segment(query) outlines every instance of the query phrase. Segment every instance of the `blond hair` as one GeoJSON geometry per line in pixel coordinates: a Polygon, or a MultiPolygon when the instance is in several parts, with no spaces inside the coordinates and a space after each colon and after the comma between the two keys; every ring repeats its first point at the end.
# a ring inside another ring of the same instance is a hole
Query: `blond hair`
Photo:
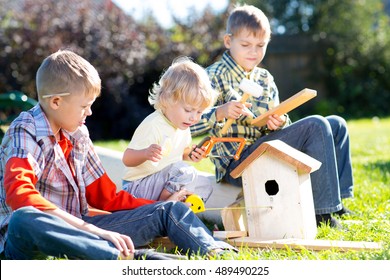
{"type": "Polygon", "coordinates": [[[244,30],[251,32],[256,37],[260,36],[264,36],[270,40],[271,34],[271,30],[269,21],[266,15],[258,8],[254,6],[250,5],[243,5],[241,6],[236,6],[231,12],[227,21],[226,34],[233,35],[237,34],[244,30]]]}
{"type": "Polygon", "coordinates": [[[82,93],[89,95],[99,96],[101,89],[101,80],[97,71],[88,61],[71,51],[67,50],[59,50],[44,59],[36,74],[36,83],[38,98],[40,99],[44,96],[54,95],[64,93],[69,93],[73,94],[82,93]]]}
{"type": "Polygon", "coordinates": [[[187,57],[179,57],[173,61],[172,65],[169,67],[161,77],[158,83],[155,83],[149,95],[149,102],[156,109],[165,109],[168,105],[175,104],[182,102],[191,106],[203,109],[204,110],[213,105],[217,96],[217,92],[212,87],[208,76],[204,68],[197,64],[187,57]]]}

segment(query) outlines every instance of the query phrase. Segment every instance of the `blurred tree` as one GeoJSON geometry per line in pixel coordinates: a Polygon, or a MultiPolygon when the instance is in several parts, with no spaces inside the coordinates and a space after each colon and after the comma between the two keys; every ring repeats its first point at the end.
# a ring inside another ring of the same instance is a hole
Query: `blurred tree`
{"type": "MultiPolygon", "coordinates": [[[[69,48],[86,58],[98,69],[103,83],[102,95],[94,104],[92,116],[87,119],[92,139],[129,139],[137,126],[153,109],[147,101],[148,92],[174,58],[183,55],[193,58],[196,62],[205,67],[214,62],[224,49],[222,41],[228,12],[238,1],[233,0],[224,12],[215,15],[210,7],[199,13],[191,13],[187,19],[175,18],[175,25],[167,31],[158,25],[153,17],[149,17],[141,23],[137,23],[108,0],[71,0],[65,1],[43,0],[0,0],[0,92],[19,89],[35,99],[35,73],[43,59],[51,53],[59,49],[69,48]]],[[[389,16],[385,14],[381,0],[338,1],[334,0],[287,0],[283,1],[257,0],[247,0],[246,3],[258,6],[269,16],[274,34],[306,36],[305,42],[321,45],[324,67],[323,71],[307,71],[321,75],[311,78],[326,80],[328,96],[317,108],[318,113],[343,113],[353,117],[388,114],[387,109],[390,87],[388,78],[390,58],[389,34],[389,16]]]]}
{"type": "MultiPolygon", "coordinates": [[[[153,73],[157,68],[159,74],[171,64],[174,59],[180,56],[186,56],[190,57],[196,62],[203,66],[210,65],[221,52],[223,46],[222,39],[226,17],[226,11],[219,14],[214,14],[208,6],[202,14],[191,13],[189,17],[184,20],[173,15],[174,26],[165,31],[157,30],[155,21],[147,22],[141,28],[145,34],[149,34],[145,37],[145,43],[149,50],[149,54],[151,55],[149,65],[154,66],[151,68],[146,67],[153,73]]],[[[157,82],[158,77],[152,82],[157,82]]]]}
{"type": "MultiPolygon", "coordinates": [[[[47,55],[61,48],[69,48],[88,59],[99,71],[106,82],[111,86],[115,86],[118,82],[118,74],[132,82],[138,68],[142,70],[142,67],[124,67],[125,65],[136,66],[145,64],[146,48],[143,43],[143,34],[140,33],[131,17],[120,14],[120,10],[110,10],[106,7],[99,7],[92,1],[75,1],[33,0],[19,1],[19,6],[14,5],[13,9],[8,9],[8,1],[0,0],[1,6],[1,26],[2,34],[0,44],[4,51],[1,52],[3,67],[10,76],[15,79],[15,84],[19,84],[22,90],[32,94],[34,90],[34,68],[29,65],[37,67],[47,55]]],[[[2,84],[5,88],[10,85],[2,84]]]]}
{"type": "MultiPolygon", "coordinates": [[[[0,92],[16,89],[24,92],[31,97],[36,98],[35,85],[35,73],[44,58],[59,49],[71,49],[91,62],[97,69],[100,74],[103,84],[102,95],[95,103],[93,116],[88,120],[91,127],[91,134],[99,138],[114,135],[117,128],[113,123],[123,117],[130,124],[132,119],[122,112],[134,112],[134,110],[121,107],[126,105],[124,99],[128,98],[129,87],[136,82],[136,79],[144,74],[148,51],[144,41],[145,36],[133,19],[114,6],[104,4],[108,1],[78,1],[74,0],[68,1],[40,0],[12,1],[0,0],[0,22],[1,26],[0,49],[0,92]]],[[[121,129],[133,129],[131,125],[121,129]]],[[[135,109],[138,104],[132,104],[135,109]]],[[[133,101],[138,102],[136,96],[133,101]]]]}
{"type": "Polygon", "coordinates": [[[390,70],[390,46],[389,15],[386,11],[384,3],[388,5],[390,1],[376,0],[346,0],[342,1],[332,0],[295,0],[273,1],[249,0],[245,1],[231,1],[237,3],[245,3],[254,5],[262,9],[269,16],[274,34],[305,34],[316,44],[320,45],[325,69],[316,78],[324,79],[327,89],[327,98],[318,104],[317,111],[324,114],[337,113],[350,117],[364,117],[376,115],[383,116],[388,115],[387,107],[390,102],[390,81],[387,77],[390,70]]]}
{"type": "Polygon", "coordinates": [[[205,12],[201,15],[192,14],[192,18],[187,22],[183,23],[179,19],[174,18],[176,25],[171,31],[171,38],[172,42],[176,43],[179,53],[184,50],[186,54],[196,59],[196,62],[206,67],[215,61],[217,57],[222,53],[224,48],[223,43],[223,36],[225,32],[225,24],[228,16],[227,11],[228,7],[220,14],[216,15],[212,13],[210,7],[206,7],[205,12]]]}
{"type": "Polygon", "coordinates": [[[12,1],[0,0],[0,67],[5,70],[0,73],[0,92],[14,89],[23,91],[31,97],[36,97],[35,88],[35,73],[43,59],[51,53],[61,48],[69,48],[81,55],[92,63],[99,71],[103,84],[102,95],[94,103],[92,116],[87,119],[92,139],[111,138],[122,138],[129,139],[137,126],[153,109],[148,102],[148,93],[154,82],[157,82],[162,72],[171,64],[173,59],[181,55],[191,56],[196,62],[207,64],[215,59],[209,55],[220,47],[222,41],[218,38],[224,21],[214,19],[215,15],[206,9],[206,13],[197,15],[193,13],[184,24],[176,18],[176,26],[169,30],[162,29],[151,16],[141,23],[135,23],[131,17],[125,14],[114,5],[106,6],[110,1],[87,0],[81,1],[74,0],[66,1],[42,0],[20,0],[12,1]]]}
{"type": "Polygon", "coordinates": [[[389,15],[385,13],[383,1],[379,0],[361,1],[346,0],[342,1],[324,1],[317,11],[318,19],[313,27],[318,30],[315,34],[315,38],[323,42],[326,47],[324,53],[326,72],[326,78],[329,91],[329,96],[336,106],[331,110],[355,117],[364,117],[376,115],[383,116],[388,115],[388,104],[390,104],[390,80],[388,76],[390,72],[390,48],[389,15]]]}

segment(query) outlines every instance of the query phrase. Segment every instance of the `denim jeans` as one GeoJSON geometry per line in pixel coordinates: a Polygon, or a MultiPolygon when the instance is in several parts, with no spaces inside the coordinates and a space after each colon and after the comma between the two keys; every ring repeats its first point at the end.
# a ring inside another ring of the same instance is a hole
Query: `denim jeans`
{"type": "MultiPolygon", "coordinates": [[[[108,259],[118,259],[119,252],[112,243],[90,233],[77,229],[56,216],[45,213],[32,207],[24,207],[14,211],[8,226],[8,235],[4,251],[6,259],[44,259],[49,256],[72,259],[108,259]]],[[[101,228],[125,234],[131,237],[135,247],[146,245],[156,237],[167,236],[185,253],[195,253],[206,254],[211,250],[219,248],[235,250],[231,245],[213,238],[210,232],[192,211],[181,202],[162,202],[143,206],[133,210],[118,211],[111,214],[88,217],[83,217],[85,221],[101,228]]]]}
{"type": "Polygon", "coordinates": [[[353,179],[350,148],[349,141],[349,135],[346,122],[343,118],[336,116],[332,116],[324,117],[315,115],[304,118],[283,129],[273,132],[260,138],[253,144],[244,150],[241,155],[240,159],[231,163],[224,178],[227,182],[238,186],[242,186],[242,182],[241,177],[236,179],[232,178],[229,174],[233,170],[260,145],[267,141],[278,139],[306,154],[318,160],[322,163],[321,167],[316,171],[310,174],[311,178],[312,187],[315,210],[316,214],[324,214],[336,212],[342,208],[341,199],[353,196],[353,179]]]}

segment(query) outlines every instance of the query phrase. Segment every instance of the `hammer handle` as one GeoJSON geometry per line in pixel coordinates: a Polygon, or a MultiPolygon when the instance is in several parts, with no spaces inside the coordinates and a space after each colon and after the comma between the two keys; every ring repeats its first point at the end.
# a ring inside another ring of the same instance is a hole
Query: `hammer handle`
{"type": "MultiPolygon", "coordinates": [[[[224,135],[228,132],[227,131],[230,127],[234,121],[234,119],[228,119],[225,124],[221,130],[221,134],[224,135]]],[[[249,98],[250,94],[246,93],[244,93],[241,98],[240,101],[241,104],[244,104],[247,100],[249,98]]]]}

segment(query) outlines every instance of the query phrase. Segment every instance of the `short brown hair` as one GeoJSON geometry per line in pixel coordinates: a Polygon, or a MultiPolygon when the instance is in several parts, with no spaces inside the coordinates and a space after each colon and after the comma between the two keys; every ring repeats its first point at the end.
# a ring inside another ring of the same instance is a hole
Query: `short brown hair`
{"type": "Polygon", "coordinates": [[[234,35],[240,33],[244,28],[248,31],[253,33],[255,37],[262,35],[266,35],[269,39],[271,36],[271,30],[269,21],[265,14],[258,8],[254,6],[250,5],[243,5],[241,6],[236,6],[231,12],[227,21],[226,34],[234,35]]]}
{"type": "Polygon", "coordinates": [[[84,93],[87,95],[92,95],[99,96],[101,89],[101,80],[97,71],[88,61],[70,50],[59,50],[44,59],[37,72],[36,77],[36,83],[38,98],[40,98],[45,95],[53,95],[66,92],[73,93],[84,93]]]}

